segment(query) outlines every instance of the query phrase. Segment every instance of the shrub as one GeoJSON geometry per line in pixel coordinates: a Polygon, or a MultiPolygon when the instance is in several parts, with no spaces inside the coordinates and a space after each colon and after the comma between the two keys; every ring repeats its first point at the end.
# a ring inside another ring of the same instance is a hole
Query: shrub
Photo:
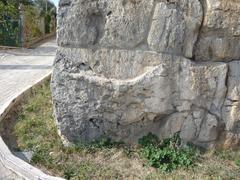
{"type": "Polygon", "coordinates": [[[51,21],[51,17],[50,13],[46,13],[44,19],[45,17],[45,33],[48,33],[46,34],[50,33],[50,27],[51,21]]]}
{"type": "Polygon", "coordinates": [[[83,151],[90,153],[94,153],[101,150],[106,149],[110,149],[120,147],[124,144],[121,142],[116,142],[110,139],[111,138],[107,138],[101,137],[103,138],[99,138],[99,139],[87,144],[85,143],[79,142],[75,142],[75,145],[73,145],[70,147],[68,147],[67,151],[71,152],[72,151],[80,152],[83,151]]]}
{"type": "Polygon", "coordinates": [[[239,159],[235,161],[235,164],[240,167],[240,159],[239,159]]]}
{"type": "Polygon", "coordinates": [[[144,138],[139,139],[139,144],[141,145],[141,149],[140,152],[141,156],[147,159],[150,166],[161,169],[161,170],[169,172],[176,169],[180,167],[188,167],[194,164],[194,163],[197,158],[197,154],[196,150],[193,146],[187,145],[183,147],[181,145],[181,141],[180,137],[178,133],[173,136],[173,137],[165,139],[166,140],[161,141],[154,135],[150,133],[148,135],[143,137],[144,138]]]}
{"type": "Polygon", "coordinates": [[[26,41],[30,41],[35,38],[38,38],[42,36],[43,32],[41,32],[41,28],[39,23],[42,18],[40,15],[40,13],[36,7],[32,6],[25,6],[25,24],[24,29],[26,41]]]}
{"type": "Polygon", "coordinates": [[[12,3],[4,4],[4,3],[0,1],[0,44],[3,45],[11,46],[12,45],[18,45],[19,35],[19,29],[18,20],[19,16],[18,9],[12,3]]]}

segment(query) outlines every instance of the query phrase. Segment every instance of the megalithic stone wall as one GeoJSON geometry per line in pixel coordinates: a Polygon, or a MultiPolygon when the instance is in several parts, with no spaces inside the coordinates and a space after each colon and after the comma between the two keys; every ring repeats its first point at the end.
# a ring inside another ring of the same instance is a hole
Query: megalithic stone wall
{"type": "Polygon", "coordinates": [[[118,141],[135,142],[144,135],[151,132],[163,139],[179,131],[183,139],[205,147],[212,145],[219,145],[232,146],[239,145],[240,139],[240,60],[240,40],[240,25],[239,20],[240,2],[233,0],[114,0],[60,0],[58,16],[58,49],[51,83],[56,122],[60,133],[65,142],[74,142],[79,141],[88,142],[103,137],[108,137],[118,141]]]}

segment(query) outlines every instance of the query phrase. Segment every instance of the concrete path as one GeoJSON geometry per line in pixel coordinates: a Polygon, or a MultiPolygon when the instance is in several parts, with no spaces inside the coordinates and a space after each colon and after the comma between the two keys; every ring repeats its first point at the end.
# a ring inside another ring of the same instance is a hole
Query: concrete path
{"type": "Polygon", "coordinates": [[[2,164],[1,162],[0,165],[0,180],[24,180],[17,175],[11,171],[5,168],[2,164]]]}
{"type": "MultiPolygon", "coordinates": [[[[39,79],[44,77],[52,71],[52,66],[54,59],[57,46],[56,47],[55,39],[49,41],[34,49],[27,49],[5,50],[0,51],[0,112],[3,112],[8,105],[20,94],[28,87],[33,86],[39,79]]],[[[0,160],[0,180],[17,180],[22,179],[19,177],[10,170],[4,167],[0,160]]]]}

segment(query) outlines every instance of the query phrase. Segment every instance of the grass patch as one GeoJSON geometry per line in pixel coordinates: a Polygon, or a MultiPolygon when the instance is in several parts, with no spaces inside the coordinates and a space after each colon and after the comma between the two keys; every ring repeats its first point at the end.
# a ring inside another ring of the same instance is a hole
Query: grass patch
{"type": "Polygon", "coordinates": [[[192,146],[188,145],[182,146],[180,137],[178,133],[173,136],[173,137],[166,139],[162,141],[159,141],[158,137],[150,133],[146,136],[145,136],[139,140],[139,143],[142,147],[141,152],[142,156],[146,158],[147,159],[150,166],[161,169],[161,170],[166,172],[170,172],[180,167],[182,168],[185,167],[189,167],[193,165],[197,159],[198,153],[197,154],[197,149],[192,146]]]}
{"type": "Polygon", "coordinates": [[[42,87],[34,90],[34,96],[28,99],[21,112],[18,117],[18,120],[14,127],[14,135],[16,136],[17,148],[23,151],[33,151],[33,155],[31,163],[49,174],[60,176],[70,180],[87,179],[165,179],[239,179],[240,175],[240,169],[239,165],[240,157],[240,151],[219,152],[200,154],[192,146],[182,146],[178,135],[160,142],[155,135],[150,134],[144,137],[139,140],[139,146],[129,147],[121,143],[117,143],[113,142],[109,139],[102,139],[91,144],[87,145],[80,144],[70,147],[64,147],[58,135],[54,120],[51,99],[51,95],[48,80],[42,87]]]}

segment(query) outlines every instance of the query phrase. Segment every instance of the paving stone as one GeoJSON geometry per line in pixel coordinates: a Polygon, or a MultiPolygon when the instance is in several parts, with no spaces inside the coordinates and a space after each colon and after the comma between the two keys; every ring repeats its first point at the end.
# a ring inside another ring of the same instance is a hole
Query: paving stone
{"type": "MultiPolygon", "coordinates": [[[[56,46],[55,39],[49,41],[34,49],[26,49],[4,50],[0,51],[0,112],[2,112],[14,98],[18,96],[23,91],[28,87],[32,86],[42,77],[44,77],[52,71],[52,66],[55,55],[56,50],[56,46]]],[[[0,162],[0,180],[21,180],[23,179],[13,172],[7,168],[0,162]]]]}

